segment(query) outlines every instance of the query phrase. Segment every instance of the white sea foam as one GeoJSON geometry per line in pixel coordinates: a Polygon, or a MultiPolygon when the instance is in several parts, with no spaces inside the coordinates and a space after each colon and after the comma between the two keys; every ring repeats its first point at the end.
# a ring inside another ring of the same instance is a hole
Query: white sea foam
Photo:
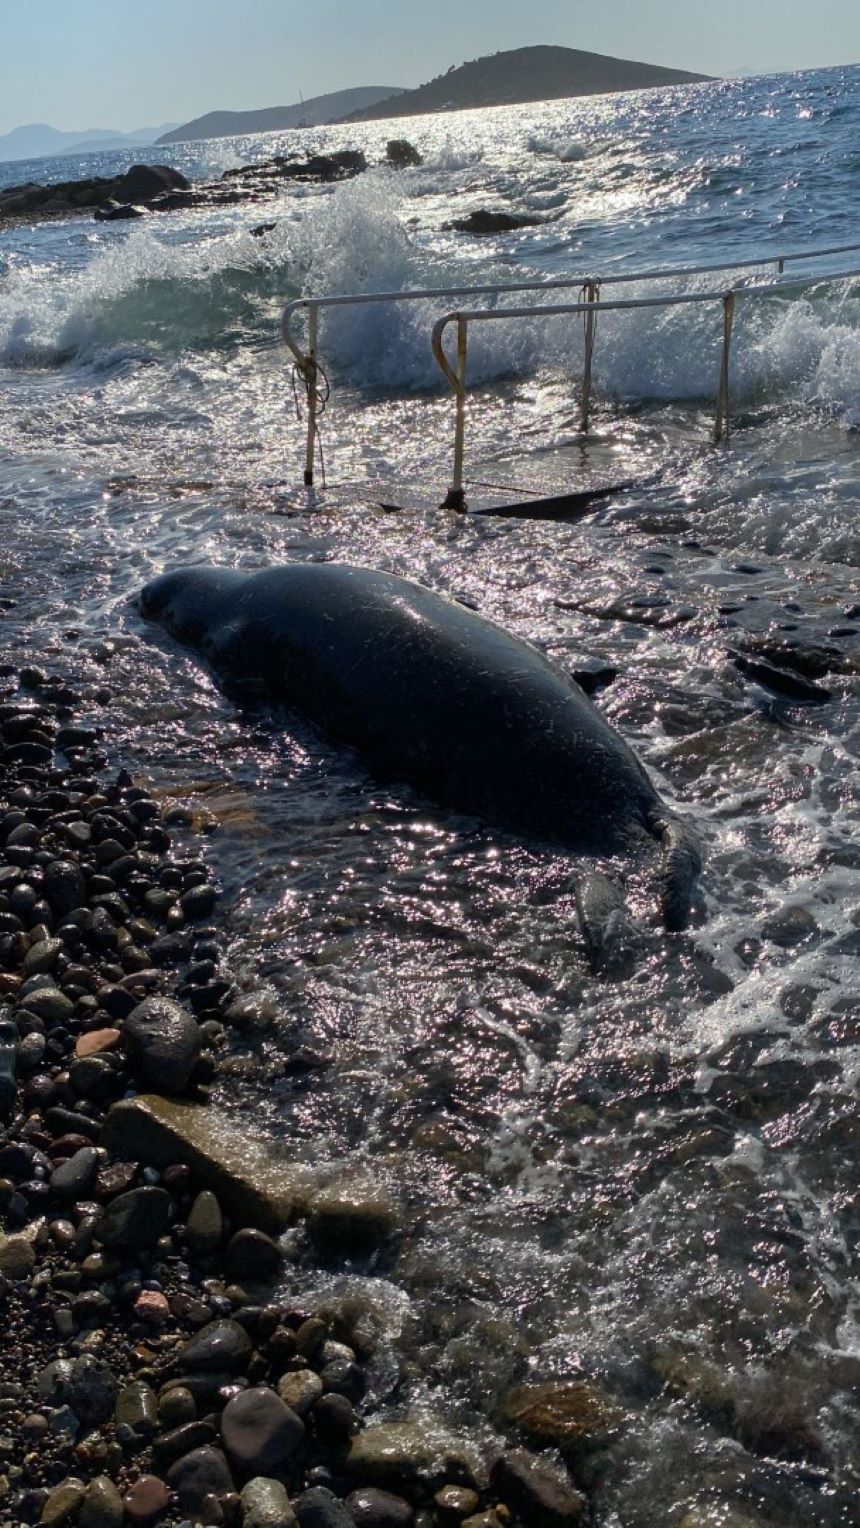
{"type": "Polygon", "coordinates": [[[580,139],[546,136],[529,136],[526,140],[526,147],[534,154],[553,158],[562,163],[576,163],[585,160],[592,151],[587,144],[580,139]]]}
{"type": "MultiPolygon", "coordinates": [[[[0,295],[0,363],[10,366],[43,365],[220,346],[232,338],[277,339],[278,305],[300,290],[308,296],[527,280],[534,272],[499,260],[476,263],[464,253],[443,254],[412,236],[405,225],[409,204],[396,179],[383,170],[341,185],[332,193],[283,198],[277,230],[265,240],[251,240],[244,225],[225,235],[182,241],[147,224],[119,238],[107,236],[89,264],[59,270],[52,264],[18,264],[7,274],[0,295]]],[[[731,381],[736,402],[825,405],[851,426],[860,422],[860,333],[846,289],[823,288],[787,299],[741,298],[736,318],[731,381]]],[[[701,306],[604,313],[599,318],[594,367],[597,391],[629,399],[675,400],[713,397],[721,337],[721,309],[718,301],[701,306]]],[[[364,387],[436,387],[442,384],[428,344],[431,325],[457,298],[333,310],[324,316],[321,345],[324,361],[336,375],[364,387]]],[[[469,336],[469,376],[474,383],[549,369],[578,376],[582,357],[580,319],[537,315],[533,318],[474,323],[469,336]]],[[[634,283],[623,288],[604,288],[604,297],[650,295],[654,288],[634,283]]],[[[576,287],[545,295],[549,304],[577,300],[576,287]]],[[[499,307],[542,300],[537,294],[498,298],[499,307]]],[[[469,300],[479,308],[491,303],[479,296],[469,300]]]]}

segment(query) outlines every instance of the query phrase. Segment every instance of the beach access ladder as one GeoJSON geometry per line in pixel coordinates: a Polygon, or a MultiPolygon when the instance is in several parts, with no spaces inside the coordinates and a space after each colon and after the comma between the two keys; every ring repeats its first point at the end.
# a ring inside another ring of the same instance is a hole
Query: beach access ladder
{"type": "Polygon", "coordinates": [[[447,311],[434,322],[430,338],[434,358],[454,395],[455,412],[452,480],[443,501],[444,508],[465,509],[464,473],[469,326],[475,323],[568,316],[582,317],[584,338],[583,372],[580,392],[579,425],[584,438],[589,433],[593,384],[593,366],[599,314],[607,312],[673,308],[712,304],[721,307],[721,340],[713,440],[718,443],[730,435],[730,375],[733,325],[737,301],[799,291],[860,276],[860,266],[834,271],[785,275],[787,265],[860,252],[860,242],[821,249],[773,253],[736,261],[525,282],[484,284],[296,298],[283,308],[281,326],[283,338],[293,357],[297,381],[304,387],[306,402],[305,422],[304,485],[313,487],[320,416],[328,396],[329,384],[319,353],[319,315],[330,308],[449,300],[453,298],[493,298],[494,305],[447,311]],[[776,267],[776,281],[742,280],[725,289],[603,297],[604,289],[637,283],[648,284],[761,268],[776,267]],[[496,306],[495,299],[515,294],[546,294],[566,291],[577,292],[576,301],[559,302],[534,301],[516,306],[496,306]],[[446,331],[456,328],[455,356],[450,360],[445,345],[446,331]],[[306,315],[306,332],[303,342],[295,334],[294,322],[301,313],[306,315]]]}

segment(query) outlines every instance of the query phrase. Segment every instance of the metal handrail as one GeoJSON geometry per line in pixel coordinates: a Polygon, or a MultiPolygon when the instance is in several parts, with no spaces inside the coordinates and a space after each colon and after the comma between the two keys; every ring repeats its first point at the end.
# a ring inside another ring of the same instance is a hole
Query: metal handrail
{"type": "Polygon", "coordinates": [[[455,427],[453,479],[444,506],[461,510],[464,506],[463,473],[465,430],[466,366],[469,323],[482,321],[581,314],[586,318],[585,363],[581,399],[581,431],[586,434],[588,428],[592,365],[596,320],[599,312],[693,305],[720,301],[723,306],[723,335],[714,434],[715,443],[730,435],[729,382],[730,350],[736,297],[774,295],[790,290],[860,277],[859,268],[811,277],[807,275],[762,285],[740,283],[725,292],[678,293],[661,296],[525,306],[516,308],[461,310],[443,316],[434,324],[431,340],[434,358],[455,394],[455,427]],[[455,367],[448,361],[443,342],[445,329],[456,322],[457,327],[457,357],[455,367]]]}
{"type": "MultiPolygon", "coordinates": [[[[744,260],[644,271],[621,272],[600,276],[559,278],[509,283],[467,284],[446,287],[298,298],[283,306],[281,320],[282,335],[307,389],[307,423],[304,480],[306,486],[312,486],[314,479],[314,458],[319,408],[318,372],[320,368],[318,346],[319,310],[333,307],[435,300],[459,296],[496,296],[520,292],[541,292],[579,289],[587,299],[587,310],[593,307],[602,286],[677,278],[753,268],[757,266],[776,265],[780,274],[788,262],[822,259],[838,254],[860,250],[859,243],[831,247],[821,250],[793,251],[744,260]],[[303,351],[292,330],[292,319],[302,308],[308,312],[307,348],[303,351]]],[[[593,314],[586,313],[586,352],[593,346],[593,314]]]]}

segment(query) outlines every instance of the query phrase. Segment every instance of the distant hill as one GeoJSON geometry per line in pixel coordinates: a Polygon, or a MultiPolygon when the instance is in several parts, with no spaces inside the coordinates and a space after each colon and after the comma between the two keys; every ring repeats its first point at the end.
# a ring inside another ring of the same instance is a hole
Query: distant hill
{"type": "Polygon", "coordinates": [[[320,96],[291,105],[245,112],[215,111],[175,128],[158,139],[159,145],[201,139],[320,125],[341,119],[364,108],[371,109],[383,100],[402,94],[402,87],[356,87],[320,96]]]}
{"type": "Polygon", "coordinates": [[[6,162],[75,153],[94,152],[103,149],[140,147],[154,143],[158,136],[174,124],[166,124],[122,133],[110,128],[59,130],[47,124],[38,123],[18,127],[6,135],[0,135],[0,162],[6,162]]]}
{"type": "Polygon", "coordinates": [[[562,47],[535,46],[498,53],[461,65],[419,87],[380,104],[353,111],[348,120],[358,121],[553,99],[707,81],[711,77],[562,47]]]}

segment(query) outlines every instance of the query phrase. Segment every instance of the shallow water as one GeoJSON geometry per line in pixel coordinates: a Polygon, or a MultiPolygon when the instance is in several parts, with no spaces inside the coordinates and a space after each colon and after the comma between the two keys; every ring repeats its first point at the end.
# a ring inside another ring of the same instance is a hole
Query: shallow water
{"type": "MultiPolygon", "coordinates": [[[[499,1400],[522,1378],[587,1377],[624,1413],[617,1435],[583,1463],[600,1528],[661,1528],[697,1502],[716,1525],[733,1509],[782,1528],[856,1521],[856,1199],[858,630],[860,352],[856,282],[827,283],[804,295],[738,302],[731,445],[707,445],[718,359],[718,307],[603,315],[598,330],[594,461],[618,463],[638,483],[575,524],[459,517],[432,507],[389,514],[368,502],[367,486],[420,480],[430,506],[448,483],[452,405],[435,378],[427,337],[439,304],[341,312],[324,321],[321,350],[334,387],[323,429],[328,489],[310,502],[297,483],[303,450],[276,322],[291,296],[695,263],[846,242],[856,233],[857,69],[398,123],[426,156],[422,168],[282,196],[275,233],[259,241],[248,232],[270,209],[180,214],[131,228],[74,221],[0,233],[0,512],[6,649],[111,690],[110,751],[196,815],[228,897],[231,964],[247,987],[272,986],[282,1015],[273,1035],[234,1051],[223,1100],[313,1162],[352,1155],[387,1183],[402,1207],[403,1233],[372,1263],[319,1268],[299,1233],[290,1239],[295,1289],[361,1289],[386,1331],[368,1409],[446,1420],[481,1444],[496,1435],[499,1400]],[[203,559],[253,567],[293,558],[337,558],[411,575],[469,602],[573,668],[594,657],[619,671],[598,702],[704,839],[706,863],[693,929],[672,939],[659,932],[648,875],[628,885],[642,937],[633,973],[620,981],[592,976],[575,926],[570,859],[439,811],[405,788],[383,786],[293,718],[236,709],[190,655],[139,622],[129,597],[162,566],[203,559]],[[738,670],[733,656],[752,633],[834,648],[825,704],[796,705],[738,670]],[[556,216],[542,228],[480,242],[441,231],[449,216],[499,200],[556,216]],[[288,1062],[300,1042],[329,1053],[328,1067],[297,1077],[288,1062]]],[[[576,388],[582,337],[574,322],[477,325],[470,353],[469,463],[489,473],[516,455],[537,472],[551,446],[577,458],[576,388]]],[[[284,148],[285,135],[182,147],[178,167],[203,174],[284,148]]],[[[371,125],[298,135],[314,148],[361,143],[378,160],[388,133],[371,125]]],[[[45,166],[12,166],[6,181],[45,176],[45,166]]],[[[65,159],[48,165],[54,179],[78,172],[65,159]]]]}

